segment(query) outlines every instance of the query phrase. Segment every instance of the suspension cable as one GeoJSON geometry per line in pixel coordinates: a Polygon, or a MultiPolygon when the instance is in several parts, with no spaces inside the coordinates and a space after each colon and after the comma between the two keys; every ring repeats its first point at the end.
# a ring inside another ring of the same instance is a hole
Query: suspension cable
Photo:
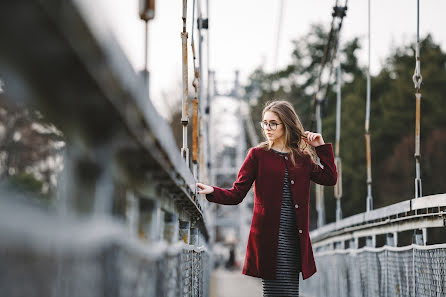
{"type": "Polygon", "coordinates": [[[370,0],[368,0],[368,55],[367,78],[366,108],[365,132],[366,146],[366,152],[367,174],[367,181],[366,179],[367,187],[366,211],[371,211],[373,208],[372,186],[371,163],[371,157],[370,134],[370,106],[371,88],[370,69],[371,51],[370,53],[371,46],[370,25],[371,19],[371,15],[370,0]]]}
{"type": "Polygon", "coordinates": [[[342,27],[343,21],[343,19],[346,15],[348,0],[346,0],[344,6],[337,6],[333,7],[333,11],[332,15],[337,17],[340,19],[337,30],[335,32],[336,36],[335,38],[336,42],[334,42],[333,49],[333,53],[334,54],[330,55],[330,60],[329,65],[330,65],[328,77],[325,86],[324,96],[321,98],[324,98],[324,103],[326,102],[325,98],[326,99],[328,95],[329,88],[329,84],[332,74],[334,66],[333,60],[338,51],[340,35],[342,27]]]}
{"type": "Polygon", "coordinates": [[[149,31],[148,24],[150,20],[154,19],[155,15],[155,0],[146,0],[144,1],[140,1],[139,6],[139,18],[145,22],[144,39],[144,69],[143,73],[145,86],[148,90],[149,84],[149,78],[148,61],[149,31]]]}
{"type": "MultiPolygon", "coordinates": [[[[335,16],[332,15],[332,18],[331,22],[329,35],[327,41],[324,46],[324,50],[320,66],[319,71],[316,82],[316,91],[314,92],[313,101],[313,105],[317,103],[319,93],[321,86],[321,79],[323,71],[325,67],[326,62],[333,34],[333,30],[334,26],[335,16]]],[[[337,5],[337,0],[336,2],[336,7],[337,5]]]]}
{"type": "Polygon", "coordinates": [[[335,15],[340,18],[336,34],[337,34],[336,40],[337,41],[334,46],[334,51],[335,55],[332,55],[330,63],[331,67],[329,72],[328,81],[325,88],[325,93],[324,98],[327,98],[329,81],[332,73],[333,65],[333,59],[336,54],[338,62],[337,69],[337,94],[336,117],[336,132],[335,155],[335,163],[337,168],[338,174],[338,180],[334,188],[334,195],[336,199],[336,221],[342,220],[342,210],[341,206],[342,190],[342,161],[340,155],[340,144],[341,104],[341,91],[342,77],[341,64],[340,37],[343,20],[343,17],[346,16],[347,6],[348,1],[346,0],[343,7],[334,7],[333,15],[335,15]]]}
{"type": "Polygon", "coordinates": [[[182,5],[183,12],[182,10],[183,31],[181,32],[182,46],[182,84],[183,88],[182,105],[182,115],[181,122],[183,126],[183,142],[181,150],[181,155],[185,159],[187,167],[189,167],[189,151],[187,143],[187,128],[189,120],[188,117],[188,69],[187,48],[187,44],[188,34],[186,30],[187,10],[187,0],[183,0],[182,5]]]}
{"type": "Polygon", "coordinates": [[[415,198],[422,197],[422,186],[420,168],[420,113],[421,93],[420,89],[421,87],[422,79],[420,67],[420,49],[419,26],[419,15],[420,7],[419,0],[417,0],[417,40],[415,56],[416,62],[413,78],[414,85],[416,90],[415,94],[416,100],[416,114],[415,137],[415,160],[416,166],[415,189],[415,198]]]}
{"type": "MultiPolygon", "coordinates": [[[[337,48],[337,44],[339,41],[339,34],[342,24],[343,18],[347,9],[347,0],[345,1],[345,5],[342,7],[338,7],[338,1],[336,0],[335,5],[333,8],[332,19],[328,39],[324,47],[324,53],[321,62],[319,73],[317,79],[317,88],[313,98],[313,108],[315,109],[314,116],[311,123],[311,130],[315,119],[317,125],[316,129],[318,133],[322,133],[322,104],[326,98],[321,97],[322,75],[329,59],[330,67],[327,85],[331,76],[333,64],[333,57],[337,52],[332,50],[337,48]],[[336,30],[335,28],[335,19],[339,17],[340,21],[336,30]],[[333,47],[333,40],[336,39],[333,47]]],[[[316,205],[318,216],[318,228],[325,224],[324,189],[322,185],[316,185],[316,205]]]]}
{"type": "MultiPolygon", "coordinates": [[[[322,133],[321,107],[320,89],[321,85],[321,79],[323,71],[324,70],[331,42],[333,36],[335,15],[332,18],[328,39],[324,47],[324,51],[317,80],[317,88],[314,94],[313,99],[313,105],[314,111],[310,129],[311,131],[315,120],[317,125],[316,129],[317,133],[322,133]]],[[[317,228],[322,227],[325,223],[325,213],[324,196],[323,185],[316,184],[315,190],[316,198],[317,222],[317,228]]],[[[336,0],[336,7],[338,2],[337,0],[336,0]]],[[[318,163],[320,162],[318,158],[318,163]]]]}
{"type": "Polygon", "coordinates": [[[195,122],[196,112],[195,108],[196,103],[199,84],[199,70],[197,66],[197,62],[195,48],[194,28],[195,18],[195,6],[196,0],[193,0],[192,21],[192,29],[191,48],[193,57],[194,77],[192,84],[192,85],[194,89],[193,110],[193,156],[192,158],[193,162],[197,162],[196,139],[195,122]]]}
{"type": "MultiPolygon", "coordinates": [[[[337,40],[339,37],[333,37],[338,35],[340,31],[342,26],[343,18],[346,15],[348,0],[345,0],[344,6],[338,6],[338,1],[336,0],[335,5],[333,8],[332,18],[329,35],[326,43],[324,46],[324,51],[318,75],[316,81],[316,90],[313,97],[313,108],[315,111],[311,121],[310,130],[313,128],[315,120],[317,123],[318,112],[315,110],[318,109],[317,105],[324,103],[327,96],[328,90],[328,85],[332,74],[333,64],[333,58],[336,53],[337,49],[338,42],[332,40],[337,40]],[[324,87],[325,91],[321,91],[322,87],[322,75],[324,71],[327,64],[329,64],[330,64],[328,80],[324,87]],[[337,30],[334,23],[336,18],[340,19],[337,30]],[[330,61],[327,63],[327,59],[330,61]]],[[[322,111],[322,110],[319,106],[319,110],[322,111]]]]}
{"type": "Polygon", "coordinates": [[[276,43],[274,59],[273,70],[276,71],[278,64],[277,66],[278,61],[279,51],[280,44],[283,19],[283,15],[285,4],[285,0],[281,0],[279,6],[279,11],[278,24],[276,38],[276,43]]]}
{"type": "Polygon", "coordinates": [[[199,126],[198,111],[198,92],[200,80],[200,73],[199,69],[197,65],[195,50],[194,28],[195,18],[195,4],[196,0],[193,0],[192,30],[192,37],[191,44],[193,59],[194,75],[194,79],[192,83],[194,90],[194,97],[192,101],[193,105],[192,124],[193,131],[192,140],[192,151],[193,173],[197,179],[198,171],[198,145],[199,129],[198,124],[199,126]]]}
{"type": "Polygon", "coordinates": [[[341,128],[340,130],[341,122],[341,90],[342,78],[340,48],[339,44],[340,42],[340,32],[338,32],[338,36],[337,57],[338,61],[337,72],[337,94],[336,117],[336,132],[335,155],[335,163],[337,168],[338,174],[338,179],[336,184],[334,188],[334,195],[336,199],[336,221],[340,221],[342,218],[341,200],[342,196],[342,161],[340,155],[340,138],[341,128]]]}

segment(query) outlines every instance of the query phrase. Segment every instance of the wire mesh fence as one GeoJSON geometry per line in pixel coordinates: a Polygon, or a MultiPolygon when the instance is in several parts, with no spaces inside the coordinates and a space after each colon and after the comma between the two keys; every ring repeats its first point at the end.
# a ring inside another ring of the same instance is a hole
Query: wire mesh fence
{"type": "Polygon", "coordinates": [[[60,297],[83,296],[101,296],[116,297],[120,296],[151,297],[176,297],[181,296],[194,297],[209,296],[209,285],[211,269],[210,256],[205,248],[196,247],[184,244],[182,248],[176,248],[175,253],[169,252],[169,248],[163,251],[149,251],[150,246],[140,246],[136,249],[125,245],[113,244],[95,248],[55,249],[41,250],[35,249],[31,246],[8,246],[0,242],[0,296],[17,297],[21,296],[36,297],[49,296],[60,297]]]}
{"type": "Polygon", "coordinates": [[[163,253],[155,260],[147,260],[141,261],[129,254],[124,256],[117,268],[121,275],[118,279],[120,282],[118,286],[121,293],[117,296],[133,296],[176,297],[180,296],[189,297],[196,297],[209,296],[209,287],[211,269],[210,256],[206,248],[196,247],[189,245],[183,245],[183,247],[178,249],[174,252],[170,251],[163,253]],[[122,265],[132,266],[133,268],[128,270],[134,273],[129,273],[122,265]]]}
{"type": "Polygon", "coordinates": [[[367,247],[356,249],[326,251],[315,254],[318,272],[310,278],[302,282],[301,291],[304,296],[309,297],[329,296],[334,297],[416,297],[434,297],[446,296],[446,244],[423,246],[413,244],[405,247],[391,247],[373,248],[367,247]]]}

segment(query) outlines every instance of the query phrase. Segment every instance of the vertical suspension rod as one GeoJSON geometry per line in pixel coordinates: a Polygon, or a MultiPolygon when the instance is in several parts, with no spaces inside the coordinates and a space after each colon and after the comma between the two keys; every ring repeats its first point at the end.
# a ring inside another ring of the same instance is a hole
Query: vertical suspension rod
{"type": "Polygon", "coordinates": [[[187,10],[187,0],[183,0],[183,11],[182,15],[183,27],[183,31],[181,32],[182,46],[182,84],[183,88],[182,105],[182,115],[181,122],[183,126],[183,145],[181,149],[181,156],[185,159],[187,167],[189,167],[189,151],[187,141],[187,128],[189,119],[188,118],[188,73],[187,44],[188,34],[186,30],[187,10]]]}
{"type": "Polygon", "coordinates": [[[416,90],[415,94],[416,102],[416,114],[415,121],[416,119],[415,130],[415,165],[416,169],[415,185],[415,198],[422,197],[422,186],[420,168],[420,156],[421,158],[420,149],[420,113],[421,95],[420,86],[421,88],[422,79],[420,67],[420,50],[419,27],[419,9],[420,11],[419,0],[417,2],[417,40],[415,57],[416,59],[416,64],[414,73],[413,78],[414,85],[416,90]]]}
{"type": "MultiPolygon", "coordinates": [[[[198,102],[199,92],[200,72],[197,66],[197,61],[195,47],[195,40],[194,36],[195,30],[194,26],[195,22],[195,2],[198,0],[193,0],[192,26],[192,30],[191,47],[193,57],[194,77],[192,85],[194,89],[194,97],[192,103],[193,103],[192,126],[193,131],[192,140],[192,159],[194,176],[197,178],[198,148],[198,135],[199,129],[198,125],[199,121],[198,116],[198,102]]],[[[198,4],[198,10],[200,10],[200,6],[198,4]]]]}
{"type": "Polygon", "coordinates": [[[336,221],[342,220],[342,210],[341,206],[342,190],[342,164],[340,156],[340,151],[341,115],[341,89],[342,79],[340,49],[340,32],[338,32],[338,38],[337,55],[338,59],[337,74],[337,94],[336,117],[336,132],[335,155],[335,159],[336,165],[338,172],[338,179],[337,183],[334,188],[334,194],[337,202],[336,207],[336,221]]]}
{"type": "Polygon", "coordinates": [[[367,181],[366,179],[367,187],[366,211],[371,211],[373,208],[372,185],[371,162],[371,155],[370,132],[370,109],[371,87],[370,68],[371,46],[370,27],[371,17],[370,0],[368,0],[368,56],[367,79],[367,84],[366,107],[365,134],[366,142],[366,151],[367,173],[367,181]]]}

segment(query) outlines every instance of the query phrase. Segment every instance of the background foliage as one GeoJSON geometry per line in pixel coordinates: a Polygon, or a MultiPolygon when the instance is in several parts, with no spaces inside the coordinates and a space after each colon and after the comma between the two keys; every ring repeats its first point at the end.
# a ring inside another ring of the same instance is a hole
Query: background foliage
{"type": "MultiPolygon", "coordinates": [[[[379,73],[371,78],[371,122],[370,126],[371,138],[372,168],[374,208],[378,208],[414,197],[415,163],[414,159],[415,111],[415,91],[412,79],[415,65],[414,44],[409,42],[395,49],[393,53],[388,57],[379,73]]],[[[342,208],[344,217],[365,211],[366,184],[365,131],[366,68],[360,66],[356,54],[361,48],[361,41],[357,38],[343,42],[340,50],[343,75],[341,115],[341,138],[340,151],[343,169],[343,187],[342,208]]],[[[267,101],[274,99],[288,100],[293,104],[303,123],[305,129],[315,131],[315,123],[312,128],[313,105],[312,100],[315,90],[315,84],[323,54],[324,45],[328,35],[321,25],[314,25],[308,34],[299,40],[294,41],[294,50],[292,54],[292,63],[274,73],[267,73],[261,68],[256,69],[250,76],[249,82],[245,87],[245,98],[252,98],[255,94],[258,102],[252,106],[252,117],[254,122],[260,122],[262,109],[267,101]]],[[[445,105],[446,85],[446,54],[428,35],[421,43],[421,72],[423,76],[421,110],[421,174],[423,185],[423,195],[427,195],[446,192],[444,173],[446,166],[446,109],[445,105]]],[[[336,104],[335,82],[334,75],[328,84],[327,100],[324,106],[323,133],[325,142],[335,142],[336,104]]],[[[335,201],[332,187],[326,187],[325,192],[326,218],[328,223],[335,220],[335,201]]],[[[311,201],[310,226],[314,229],[316,222],[315,201],[311,201]]],[[[262,140],[260,127],[257,133],[262,140]]]]}

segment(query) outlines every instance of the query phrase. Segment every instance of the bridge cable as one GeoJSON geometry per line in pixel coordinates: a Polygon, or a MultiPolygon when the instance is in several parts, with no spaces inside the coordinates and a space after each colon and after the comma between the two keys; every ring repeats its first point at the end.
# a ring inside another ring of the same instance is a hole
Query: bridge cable
{"type": "Polygon", "coordinates": [[[181,151],[181,155],[185,160],[187,166],[189,167],[189,150],[187,142],[187,128],[189,120],[188,115],[188,65],[187,44],[188,34],[186,29],[187,13],[187,0],[182,0],[182,13],[183,29],[181,33],[182,45],[182,85],[183,89],[182,100],[182,116],[181,121],[183,128],[182,134],[183,140],[181,151]]]}
{"type": "Polygon", "coordinates": [[[281,0],[279,6],[279,11],[278,24],[276,38],[276,43],[274,59],[274,71],[278,70],[277,69],[278,58],[279,52],[279,48],[280,44],[283,18],[283,15],[285,4],[284,5],[285,0],[281,0]]]}
{"type": "Polygon", "coordinates": [[[370,0],[368,0],[368,55],[367,78],[366,108],[365,130],[366,148],[366,155],[367,173],[367,177],[366,181],[367,185],[366,212],[371,211],[373,208],[372,185],[371,162],[370,132],[370,106],[371,88],[370,67],[371,51],[370,53],[371,43],[370,26],[371,19],[371,15],[370,0]]]}
{"type": "MultiPolygon", "coordinates": [[[[324,53],[321,62],[319,73],[317,79],[317,88],[313,98],[313,106],[314,112],[311,124],[311,130],[316,118],[317,129],[317,133],[322,133],[322,105],[327,98],[321,97],[322,91],[322,76],[328,60],[331,65],[329,71],[329,77],[327,82],[327,86],[331,76],[333,65],[333,57],[336,52],[332,50],[338,47],[337,46],[339,36],[339,32],[342,26],[342,21],[347,9],[347,0],[345,1],[345,5],[342,7],[338,7],[338,1],[336,0],[335,5],[333,8],[331,26],[327,42],[324,47],[324,53]],[[335,27],[335,22],[336,18],[340,18],[337,30],[335,27]]],[[[324,226],[325,222],[324,194],[323,186],[319,185],[316,185],[316,205],[318,216],[318,227],[324,226]]]]}
{"type": "Polygon", "coordinates": [[[148,94],[150,99],[149,85],[149,81],[148,58],[149,36],[149,21],[155,18],[155,0],[145,0],[139,2],[139,15],[140,19],[144,21],[145,25],[144,32],[144,68],[143,73],[144,83],[147,89],[148,94]]]}
{"type": "MultiPolygon", "coordinates": [[[[348,0],[345,1],[344,6],[338,6],[338,1],[336,0],[335,5],[333,8],[332,19],[329,33],[327,41],[324,46],[324,50],[320,66],[318,75],[316,79],[316,89],[313,96],[313,110],[317,109],[317,104],[321,104],[325,101],[325,97],[321,96],[322,80],[322,75],[327,64],[327,58],[330,57],[329,63],[332,64],[333,59],[332,58],[333,54],[330,52],[337,52],[332,50],[332,45],[333,43],[335,48],[337,46],[337,42],[333,42],[333,36],[336,34],[334,24],[336,17],[338,17],[341,19],[338,27],[338,32],[342,25],[343,18],[346,14],[348,0]]],[[[318,116],[316,111],[315,111],[311,121],[310,130],[312,130],[315,122],[318,116]]],[[[330,71],[330,78],[331,76],[331,69],[330,71]]]]}
{"type": "Polygon", "coordinates": [[[343,19],[346,15],[348,0],[346,0],[343,6],[334,6],[332,15],[336,15],[340,19],[336,33],[336,42],[334,45],[333,53],[330,60],[330,69],[327,82],[325,87],[324,98],[328,98],[329,83],[332,73],[334,66],[333,60],[336,55],[337,59],[337,87],[336,91],[337,95],[336,114],[336,132],[335,155],[335,161],[338,173],[338,180],[334,188],[334,195],[336,199],[336,221],[342,220],[342,210],[341,206],[342,190],[342,161],[340,157],[340,141],[341,107],[341,89],[342,79],[341,62],[340,39],[340,35],[343,22],[343,19]]]}
{"type": "MultiPolygon", "coordinates": [[[[312,103],[313,101],[313,109],[314,109],[318,101],[318,96],[321,86],[321,80],[323,71],[325,67],[326,62],[332,38],[334,25],[335,18],[336,17],[332,15],[331,26],[330,24],[330,29],[327,41],[324,46],[324,50],[323,55],[321,59],[321,62],[318,75],[316,79],[316,90],[314,93],[312,103]]],[[[317,115],[313,113],[314,117],[312,118],[311,129],[309,130],[312,130],[313,124],[317,115]]],[[[338,1],[336,0],[336,2],[335,6],[337,6],[338,1]]]]}
{"type": "MultiPolygon", "coordinates": [[[[319,93],[321,85],[321,81],[322,73],[325,67],[326,62],[333,34],[334,22],[335,18],[333,15],[332,18],[328,39],[324,47],[324,51],[323,56],[321,61],[320,70],[317,79],[317,89],[313,97],[313,107],[314,111],[312,119],[311,124],[310,130],[312,130],[313,125],[316,120],[317,127],[317,133],[322,133],[321,108],[321,98],[319,98],[319,93]]],[[[325,223],[325,214],[324,195],[323,186],[316,184],[315,190],[316,200],[317,222],[317,228],[322,227],[325,223]]],[[[336,0],[336,7],[338,2],[337,0],[336,0]]],[[[320,163],[319,159],[317,163],[320,163]]]]}
{"type": "Polygon", "coordinates": [[[337,57],[338,61],[337,70],[337,93],[336,116],[336,131],[335,154],[335,162],[338,174],[338,179],[336,184],[334,188],[334,195],[336,199],[336,221],[340,221],[342,218],[342,210],[341,206],[342,190],[342,161],[340,155],[340,151],[341,113],[341,86],[342,82],[341,59],[341,55],[339,43],[340,43],[340,33],[338,30],[338,36],[337,57]]]}
{"type": "Polygon", "coordinates": [[[195,177],[197,178],[198,148],[198,134],[199,130],[198,123],[199,125],[198,112],[198,94],[197,96],[200,80],[200,73],[199,69],[197,65],[195,50],[194,28],[195,18],[195,4],[196,0],[193,0],[192,19],[192,33],[191,44],[193,59],[194,74],[194,78],[192,84],[194,88],[194,97],[192,101],[193,106],[192,123],[193,132],[192,139],[192,152],[193,172],[195,177]]]}
{"type": "Polygon", "coordinates": [[[422,197],[422,184],[420,174],[420,113],[421,93],[420,89],[421,87],[422,79],[420,67],[420,49],[419,26],[419,0],[417,0],[417,40],[415,56],[416,61],[413,79],[414,84],[416,92],[415,91],[416,103],[416,115],[415,138],[415,159],[416,167],[415,190],[415,198],[422,197]]]}
{"type": "MultiPolygon", "coordinates": [[[[416,166],[415,189],[415,198],[419,198],[422,197],[422,187],[420,163],[420,117],[421,94],[420,87],[421,89],[422,78],[420,66],[420,55],[419,18],[420,5],[419,0],[417,0],[417,39],[415,55],[415,61],[416,59],[414,74],[412,78],[414,85],[415,89],[416,107],[415,140],[415,154],[414,154],[416,166]]],[[[427,245],[427,228],[422,228],[420,233],[417,229],[414,232],[414,240],[416,244],[427,245]]]]}
{"type": "Polygon", "coordinates": [[[337,30],[335,32],[336,36],[334,44],[333,53],[334,54],[330,55],[330,60],[329,65],[330,65],[328,78],[327,79],[327,84],[326,82],[325,87],[324,96],[321,98],[324,98],[325,105],[327,101],[325,100],[328,96],[329,84],[330,78],[331,78],[334,66],[333,60],[338,51],[340,35],[341,30],[343,22],[343,19],[346,15],[348,0],[346,0],[344,6],[337,6],[333,7],[333,11],[332,15],[334,15],[340,19],[337,30]]]}

